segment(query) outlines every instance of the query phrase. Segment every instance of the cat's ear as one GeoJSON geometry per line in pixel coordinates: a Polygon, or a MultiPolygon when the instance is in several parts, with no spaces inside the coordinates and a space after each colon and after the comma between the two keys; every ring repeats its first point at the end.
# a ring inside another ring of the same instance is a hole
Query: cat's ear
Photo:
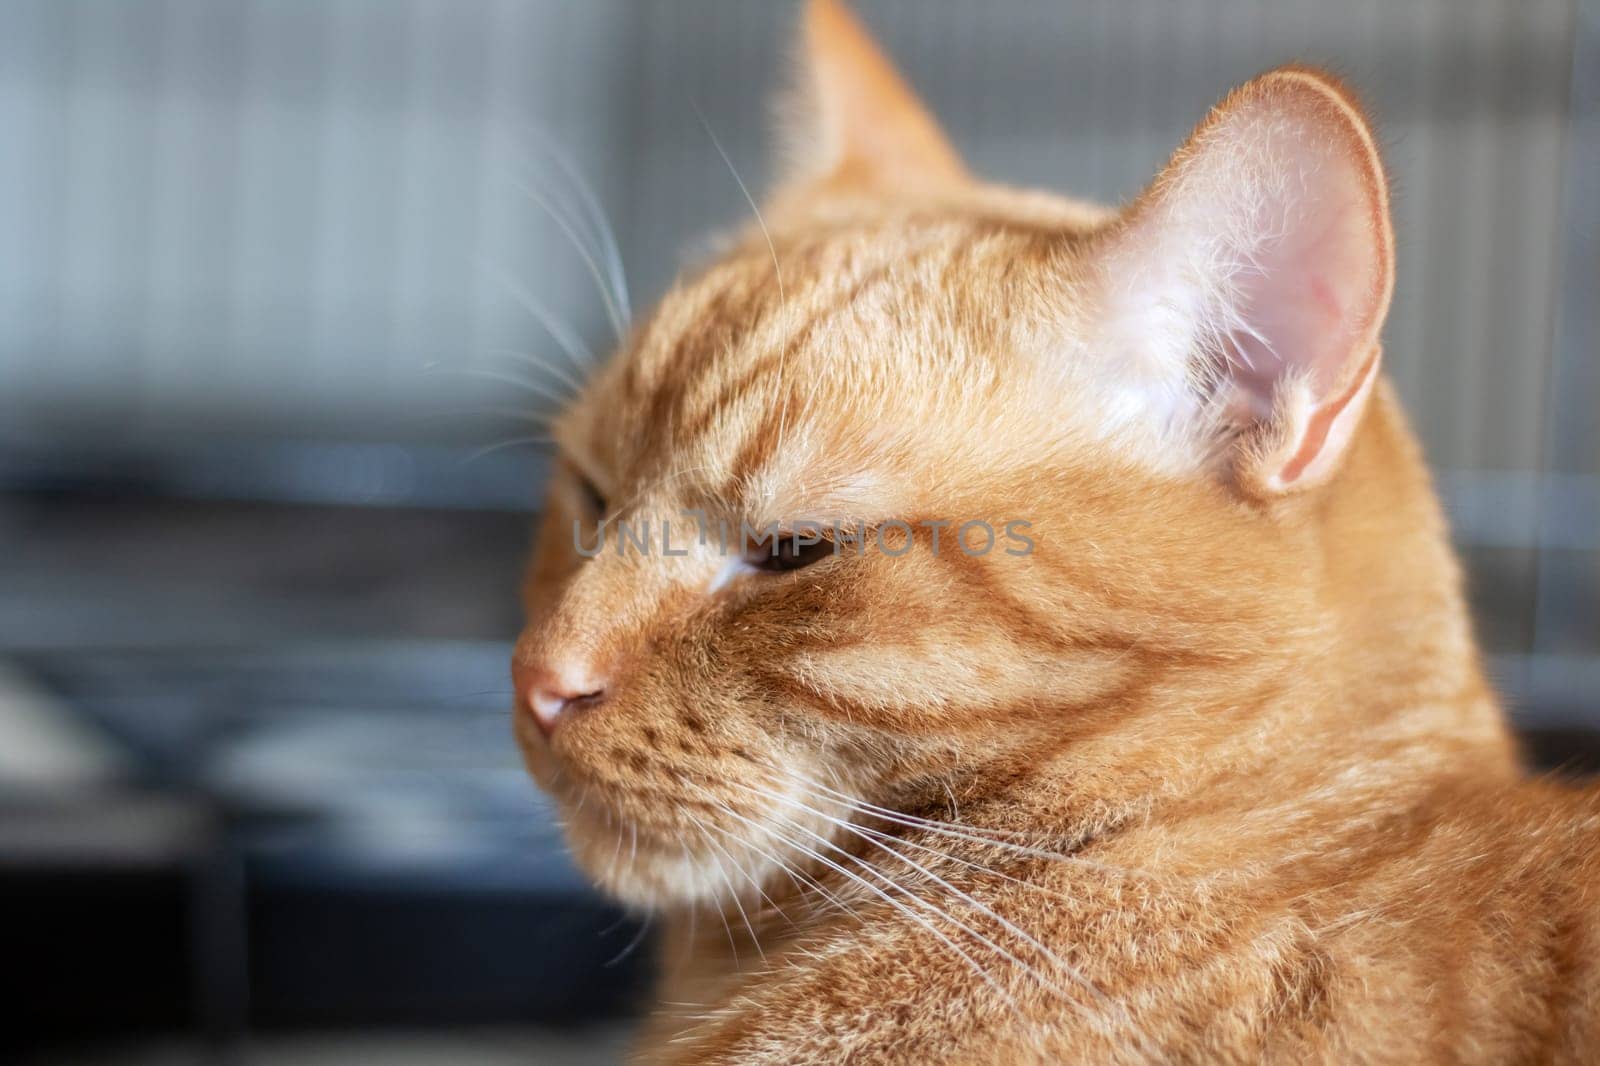
{"type": "Polygon", "coordinates": [[[1369,125],[1349,93],[1327,74],[1302,68],[1282,68],[1247,83],[1217,106],[1112,232],[1096,264],[1103,280],[1103,338],[1120,364],[1150,385],[1161,415],[1189,423],[1192,447],[1228,463],[1227,476],[1252,496],[1278,495],[1321,483],[1339,466],[1379,374],[1379,336],[1390,300],[1393,277],[1393,241],[1385,176],[1369,125]]]}
{"type": "Polygon", "coordinates": [[[797,72],[792,89],[781,101],[778,172],[784,185],[793,186],[825,181],[839,185],[916,186],[960,179],[966,171],[933,118],[868,34],[858,19],[840,0],[807,0],[802,21],[797,72]]]}

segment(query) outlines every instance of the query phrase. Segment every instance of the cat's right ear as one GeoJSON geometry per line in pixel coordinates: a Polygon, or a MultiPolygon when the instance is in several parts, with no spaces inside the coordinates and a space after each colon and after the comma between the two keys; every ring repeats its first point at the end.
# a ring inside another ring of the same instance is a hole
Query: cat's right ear
{"type": "Polygon", "coordinates": [[[807,0],[802,21],[797,71],[792,89],[780,100],[779,183],[790,188],[821,184],[845,188],[877,187],[890,189],[935,185],[963,178],[966,170],[933,118],[871,38],[856,16],[840,0],[807,0]]]}
{"type": "Polygon", "coordinates": [[[1145,422],[1173,430],[1177,439],[1165,450],[1225,461],[1229,478],[1249,495],[1268,498],[1313,487],[1333,475],[1353,437],[1379,372],[1379,340],[1393,285],[1393,240],[1384,170],[1365,116],[1339,81],[1320,71],[1291,66],[1270,72],[1239,88],[1212,112],[1154,183],[1108,234],[1098,262],[1103,306],[1096,347],[1109,354],[1122,397],[1141,397],[1145,422]]]}

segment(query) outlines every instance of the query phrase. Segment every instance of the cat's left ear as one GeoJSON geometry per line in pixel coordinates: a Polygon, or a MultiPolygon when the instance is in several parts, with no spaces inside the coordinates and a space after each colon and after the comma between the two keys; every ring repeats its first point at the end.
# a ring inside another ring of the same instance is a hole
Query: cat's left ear
{"type": "Polygon", "coordinates": [[[933,117],[842,0],[807,0],[802,18],[795,83],[782,102],[778,169],[783,183],[790,187],[827,183],[835,186],[903,191],[962,179],[966,171],[933,117]]]}
{"type": "Polygon", "coordinates": [[[1195,454],[1221,455],[1228,477],[1246,493],[1260,498],[1316,486],[1335,472],[1359,422],[1378,375],[1379,339],[1393,285],[1393,241],[1385,176],[1369,125],[1348,92],[1326,73],[1283,67],[1249,82],[1218,106],[1113,230],[1095,264],[1102,280],[1102,343],[1125,372],[1142,377],[1165,417],[1189,424],[1195,454]]]}

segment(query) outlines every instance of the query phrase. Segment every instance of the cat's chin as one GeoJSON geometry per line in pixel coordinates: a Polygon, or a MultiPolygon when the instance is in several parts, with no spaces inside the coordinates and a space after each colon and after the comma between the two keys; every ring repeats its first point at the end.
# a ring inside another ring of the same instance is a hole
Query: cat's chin
{"type": "MultiPolygon", "coordinates": [[[[583,747],[558,752],[520,715],[517,734],[528,771],[558,808],[571,857],[600,890],[633,910],[649,912],[767,898],[786,880],[779,873],[801,865],[814,846],[830,847],[831,819],[800,802],[797,786],[765,762],[749,757],[730,761],[716,779],[687,780],[681,772],[646,773],[637,782],[608,765],[596,767],[583,747]]],[[[821,774],[818,768],[802,761],[793,772],[821,774]]]]}
{"type": "Polygon", "coordinates": [[[587,808],[568,815],[566,829],[570,852],[579,867],[601,891],[632,910],[649,913],[702,904],[716,904],[725,901],[731,885],[745,884],[752,876],[759,879],[763,871],[729,869],[727,857],[713,850],[693,847],[677,834],[668,834],[589,812],[587,808]]]}

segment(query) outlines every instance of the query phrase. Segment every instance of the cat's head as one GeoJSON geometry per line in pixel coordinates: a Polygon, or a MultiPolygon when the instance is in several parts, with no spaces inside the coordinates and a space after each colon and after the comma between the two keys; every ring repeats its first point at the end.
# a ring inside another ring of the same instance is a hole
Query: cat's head
{"type": "Polygon", "coordinates": [[[515,652],[518,736],[534,773],[560,804],[578,861],[620,898],[646,907],[738,894],[834,835],[826,817],[799,812],[837,794],[885,804],[1018,774],[1114,735],[1158,693],[1223,670],[1318,623],[1308,580],[1323,498],[1342,477],[1373,394],[1393,269],[1385,178],[1367,124],[1345,90],[1318,71],[1285,68],[1255,79],[1215,108],[1143,195],[1121,212],[982,184],[969,177],[941,133],[846,10],[821,0],[805,16],[805,86],[790,113],[786,179],[753,223],[718,260],[677,285],[556,423],[561,456],[525,593],[529,620],[515,652]],[[773,527],[821,544],[761,542],[773,527]]]}

